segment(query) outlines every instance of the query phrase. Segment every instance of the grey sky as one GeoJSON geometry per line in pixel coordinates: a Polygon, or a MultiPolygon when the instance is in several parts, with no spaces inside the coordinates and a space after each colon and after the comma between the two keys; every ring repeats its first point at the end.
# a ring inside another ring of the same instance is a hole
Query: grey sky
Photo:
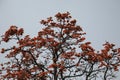
{"type": "Polygon", "coordinates": [[[28,34],[33,35],[31,36],[37,35],[37,32],[41,29],[39,28],[44,27],[38,23],[41,19],[45,19],[50,16],[54,16],[57,12],[64,12],[69,11],[73,17],[74,18],[78,20],[77,24],[82,26],[83,30],[88,34],[86,35],[87,41],[91,41],[93,46],[98,50],[98,49],[102,48],[102,44],[106,41],[109,41],[113,43],[117,44],[118,47],[120,47],[120,0],[0,0],[0,35],[6,30],[8,29],[10,25],[15,25],[19,27],[23,27],[25,29],[25,33],[28,34]]]}

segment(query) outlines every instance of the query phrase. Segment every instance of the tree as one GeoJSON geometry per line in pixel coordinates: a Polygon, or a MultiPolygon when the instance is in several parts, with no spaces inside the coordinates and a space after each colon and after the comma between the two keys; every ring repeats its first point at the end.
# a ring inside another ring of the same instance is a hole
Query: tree
{"type": "Polygon", "coordinates": [[[120,48],[114,48],[115,45],[108,42],[102,45],[105,47],[101,50],[97,51],[91,46],[91,42],[85,42],[85,37],[83,36],[87,33],[85,33],[80,26],[76,25],[76,20],[71,17],[69,12],[65,12],[67,13],[57,13],[54,18],[50,17],[45,20],[41,20],[40,23],[44,25],[46,27],[38,32],[38,35],[32,38],[28,35],[23,36],[24,30],[24,29],[13,25],[7,30],[1,38],[1,44],[7,43],[11,43],[11,41],[16,41],[16,44],[8,48],[2,48],[1,50],[1,54],[4,53],[9,60],[8,62],[2,63],[0,65],[1,65],[0,74],[1,74],[0,79],[27,80],[27,79],[36,80],[74,80],[84,78],[84,80],[96,80],[102,78],[102,80],[109,80],[115,76],[113,72],[118,71],[118,67],[120,66],[120,48]]]}

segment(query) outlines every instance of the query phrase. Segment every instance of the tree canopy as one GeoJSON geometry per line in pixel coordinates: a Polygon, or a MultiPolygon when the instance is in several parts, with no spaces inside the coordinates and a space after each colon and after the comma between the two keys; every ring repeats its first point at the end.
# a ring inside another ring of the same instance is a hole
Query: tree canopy
{"type": "Polygon", "coordinates": [[[97,80],[101,78],[103,80],[109,80],[116,77],[114,73],[119,70],[120,62],[120,48],[114,48],[115,44],[110,43],[106,41],[103,45],[103,49],[97,51],[91,46],[91,42],[86,42],[85,40],[85,36],[83,35],[87,34],[82,30],[82,27],[76,24],[77,20],[72,18],[69,12],[63,13],[58,12],[54,17],[50,17],[45,20],[41,20],[40,23],[46,28],[44,28],[38,32],[38,35],[31,38],[30,35],[23,35],[25,30],[14,25],[10,26],[10,28],[2,35],[1,40],[1,44],[10,43],[12,42],[10,41],[15,41],[16,44],[14,44],[8,48],[5,48],[5,47],[1,49],[1,54],[6,54],[5,59],[6,57],[9,61],[4,63],[0,63],[0,79],[6,79],[29,80],[27,79],[34,80],[75,80],[79,79],[86,80],[97,80]]]}

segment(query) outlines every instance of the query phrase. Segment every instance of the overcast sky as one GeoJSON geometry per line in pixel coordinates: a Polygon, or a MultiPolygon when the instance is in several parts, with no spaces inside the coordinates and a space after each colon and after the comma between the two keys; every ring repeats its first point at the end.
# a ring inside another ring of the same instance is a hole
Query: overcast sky
{"type": "MultiPolygon", "coordinates": [[[[37,33],[43,26],[38,22],[42,19],[45,19],[50,16],[54,16],[56,13],[61,12],[65,12],[69,11],[71,14],[73,18],[77,19],[78,22],[76,23],[81,26],[82,26],[83,30],[88,34],[86,35],[87,41],[91,41],[93,46],[94,47],[98,50],[102,48],[102,44],[106,41],[108,41],[114,43],[119,47],[120,47],[120,0],[0,0],[0,35],[12,25],[17,25],[15,26],[21,27],[25,29],[25,33],[30,35],[33,36],[37,35],[37,33]]],[[[0,61],[2,61],[1,59],[0,61]]]]}

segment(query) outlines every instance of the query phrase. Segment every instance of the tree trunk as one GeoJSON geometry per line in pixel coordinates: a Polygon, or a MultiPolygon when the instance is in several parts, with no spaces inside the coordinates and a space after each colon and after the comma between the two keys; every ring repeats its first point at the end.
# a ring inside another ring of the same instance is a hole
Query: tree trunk
{"type": "Polygon", "coordinates": [[[58,76],[57,75],[57,67],[55,67],[54,70],[54,80],[57,80],[58,76]]]}

